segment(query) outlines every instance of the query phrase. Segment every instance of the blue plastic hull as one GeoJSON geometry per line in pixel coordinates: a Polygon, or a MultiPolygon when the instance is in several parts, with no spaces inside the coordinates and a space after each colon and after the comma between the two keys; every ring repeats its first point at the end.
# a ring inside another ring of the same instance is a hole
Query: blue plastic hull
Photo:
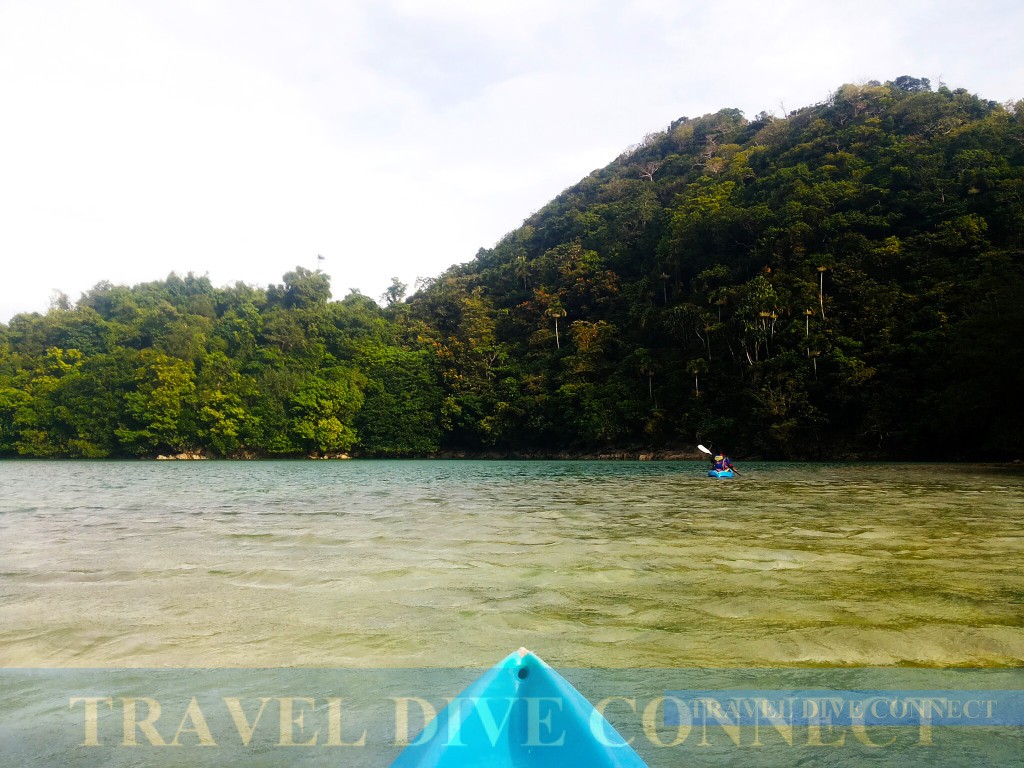
{"type": "Polygon", "coordinates": [[[731,470],[711,470],[707,473],[709,477],[718,478],[730,478],[734,477],[734,472],[731,470]]]}
{"type": "Polygon", "coordinates": [[[569,683],[538,657],[524,649],[520,649],[483,674],[450,703],[398,757],[391,768],[471,768],[476,767],[565,768],[569,766],[584,766],[588,768],[646,768],[646,764],[592,705],[569,683]]]}

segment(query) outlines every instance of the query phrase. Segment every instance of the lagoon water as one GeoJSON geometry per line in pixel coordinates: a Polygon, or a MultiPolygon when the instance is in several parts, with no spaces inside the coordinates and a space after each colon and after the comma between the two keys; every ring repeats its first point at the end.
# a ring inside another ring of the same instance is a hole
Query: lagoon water
{"type": "Polygon", "coordinates": [[[289,462],[44,462],[0,461],[0,667],[416,667],[487,666],[519,645],[530,647],[555,666],[603,667],[881,666],[1010,667],[1024,663],[1024,475],[977,466],[744,464],[738,480],[709,480],[698,463],[411,461],[289,462]]]}
{"type": "Polygon", "coordinates": [[[612,701],[608,716],[650,765],[907,766],[1019,765],[1024,755],[1024,700],[975,727],[724,727],[678,728],[658,718],[665,691],[750,690],[789,696],[792,691],[939,690],[974,699],[1019,695],[1024,657],[1024,475],[977,466],[744,464],[738,480],[712,480],[699,463],[402,461],[295,462],[0,462],[0,763],[23,766],[387,766],[422,723],[418,701],[440,708],[484,668],[524,644],[564,673],[592,702],[612,701]],[[402,702],[418,702],[405,718],[402,702]]]}

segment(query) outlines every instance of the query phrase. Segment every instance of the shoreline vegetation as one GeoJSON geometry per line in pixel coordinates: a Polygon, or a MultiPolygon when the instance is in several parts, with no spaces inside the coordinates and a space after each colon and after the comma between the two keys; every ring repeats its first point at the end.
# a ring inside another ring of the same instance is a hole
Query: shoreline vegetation
{"type": "Polygon", "coordinates": [[[215,286],[192,273],[129,287],[102,281],[75,301],[57,294],[48,313],[23,313],[0,325],[0,457],[69,458],[366,456],[384,458],[443,456],[640,458],[702,443],[739,457],[792,460],[1016,460],[1024,456],[1024,250],[1024,101],[1004,105],[903,75],[892,81],[841,85],[826,101],[779,116],[763,113],[749,119],[736,109],[672,121],[559,195],[474,259],[409,288],[396,278],[379,301],[355,292],[333,300],[329,275],[296,266],[279,284],[215,286]]]}
{"type": "MultiPolygon", "coordinates": [[[[708,456],[694,449],[652,448],[631,447],[588,451],[539,449],[527,451],[499,450],[441,450],[428,454],[385,457],[353,453],[323,453],[313,452],[303,455],[275,455],[250,451],[242,451],[227,455],[219,455],[208,450],[186,450],[180,452],[129,457],[121,456],[92,457],[88,460],[101,462],[110,460],[161,461],[263,462],[268,461],[302,462],[309,461],[364,461],[368,460],[407,461],[568,461],[651,462],[679,462],[708,464],[708,456]]],[[[976,458],[948,460],[918,459],[897,459],[876,455],[844,455],[818,459],[800,459],[798,463],[811,464],[877,463],[894,464],[934,463],[958,465],[980,465],[1001,470],[1024,471],[1024,458],[999,461],[980,461],[976,458]]],[[[11,461],[82,460],[82,457],[51,456],[47,457],[19,456],[0,456],[0,463],[11,461]]],[[[738,462],[771,462],[779,459],[756,455],[729,455],[738,462]]]]}
{"type": "MultiPolygon", "coordinates": [[[[430,455],[403,457],[409,459],[450,460],[591,460],[626,461],[689,461],[704,460],[705,456],[696,450],[610,450],[589,452],[573,451],[544,451],[540,450],[527,452],[497,451],[440,451],[430,455]]],[[[345,453],[312,453],[306,456],[278,457],[247,452],[226,456],[219,456],[201,451],[185,451],[180,453],[141,457],[146,460],[172,460],[183,461],[206,460],[253,461],[282,459],[307,460],[344,460],[376,458],[345,453]]]]}
{"type": "MultiPolygon", "coordinates": [[[[640,450],[636,449],[610,450],[600,451],[473,451],[451,450],[416,456],[388,457],[387,461],[541,461],[682,462],[708,464],[707,456],[695,450],[652,449],[640,450]]],[[[202,451],[184,451],[179,453],[134,457],[137,461],[213,461],[217,462],[310,461],[350,461],[379,460],[383,457],[343,453],[278,456],[248,452],[222,456],[202,451]]],[[[914,458],[897,461],[879,456],[843,456],[820,460],[802,460],[804,464],[881,463],[889,464],[918,463],[914,458]]],[[[985,466],[1006,470],[1024,471],[1024,459],[1015,459],[1006,461],[984,462],[985,466]]],[[[756,456],[732,457],[741,462],[761,462],[774,460],[756,456]]],[[[982,463],[972,459],[966,460],[923,463],[941,463],[969,465],[982,463]]],[[[38,460],[38,457],[0,457],[0,461],[38,460]]],[[[92,461],[123,460],[126,457],[102,457],[92,461]]],[[[66,460],[67,457],[47,457],[53,460],[66,460]]]]}

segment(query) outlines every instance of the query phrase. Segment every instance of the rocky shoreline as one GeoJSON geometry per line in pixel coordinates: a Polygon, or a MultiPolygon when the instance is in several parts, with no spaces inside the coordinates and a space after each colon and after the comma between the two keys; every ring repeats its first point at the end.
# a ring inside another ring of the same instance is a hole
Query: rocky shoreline
{"type": "MultiPolygon", "coordinates": [[[[442,451],[425,456],[393,457],[362,456],[358,454],[333,453],[284,456],[270,456],[252,451],[243,451],[227,456],[218,456],[203,450],[183,451],[179,453],[140,457],[144,461],[347,461],[353,459],[379,459],[384,458],[429,460],[508,461],[677,461],[684,462],[695,461],[706,462],[708,457],[693,450],[667,449],[641,449],[632,446],[630,449],[606,449],[602,451],[442,451]]],[[[916,459],[843,454],[835,456],[808,458],[768,458],[766,460],[816,462],[931,462],[926,458],[916,459]]],[[[1003,471],[1024,472],[1024,459],[987,464],[1003,471]]],[[[737,453],[732,458],[742,461],[764,461],[767,457],[737,453]]],[[[975,462],[944,462],[954,464],[975,462]]],[[[130,457],[109,457],[125,459],[130,457]]]]}
{"type": "Polygon", "coordinates": [[[696,450],[638,449],[610,449],[602,451],[532,451],[528,452],[506,451],[443,451],[431,457],[441,459],[521,460],[597,460],[620,461],[679,461],[702,460],[705,456],[696,450]]]}
{"type": "Polygon", "coordinates": [[[187,451],[176,454],[166,455],[162,454],[155,457],[156,460],[164,461],[165,460],[206,460],[212,457],[198,451],[187,451]]]}
{"type": "MultiPolygon", "coordinates": [[[[223,460],[258,460],[271,458],[270,457],[249,451],[244,451],[225,457],[218,457],[204,451],[184,451],[176,454],[161,454],[152,458],[159,461],[185,461],[218,459],[223,460]]],[[[313,460],[347,460],[353,457],[346,453],[320,453],[314,452],[302,458],[313,460]]],[[[301,458],[299,457],[287,457],[291,458],[301,458]]]]}
{"type": "MultiPolygon", "coordinates": [[[[596,460],[619,461],[680,461],[703,460],[704,455],[695,450],[635,449],[610,449],[602,451],[483,451],[442,451],[425,456],[407,458],[450,460],[596,460]]],[[[162,461],[229,460],[263,460],[273,458],[305,459],[310,460],[349,460],[355,458],[376,458],[372,457],[353,456],[347,453],[323,453],[313,452],[303,457],[271,457],[249,451],[244,451],[222,458],[203,451],[184,451],[176,454],[161,454],[151,458],[162,461]]]]}

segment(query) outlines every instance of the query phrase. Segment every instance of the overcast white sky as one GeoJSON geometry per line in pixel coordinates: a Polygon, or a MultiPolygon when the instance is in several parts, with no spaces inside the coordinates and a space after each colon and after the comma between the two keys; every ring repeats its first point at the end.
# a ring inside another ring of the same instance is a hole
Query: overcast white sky
{"type": "Polygon", "coordinates": [[[45,311],[56,289],[74,299],[100,280],[131,284],[194,271],[221,285],[239,280],[264,286],[298,264],[314,269],[321,253],[337,298],[354,288],[377,298],[396,276],[408,283],[471,259],[561,191],[673,119],[736,106],[749,116],[821,102],[842,83],[915,75],[999,101],[1024,98],[1024,4],[1017,0],[836,0],[699,0],[124,0],[0,0],[0,323],[20,311],[45,311]]]}

